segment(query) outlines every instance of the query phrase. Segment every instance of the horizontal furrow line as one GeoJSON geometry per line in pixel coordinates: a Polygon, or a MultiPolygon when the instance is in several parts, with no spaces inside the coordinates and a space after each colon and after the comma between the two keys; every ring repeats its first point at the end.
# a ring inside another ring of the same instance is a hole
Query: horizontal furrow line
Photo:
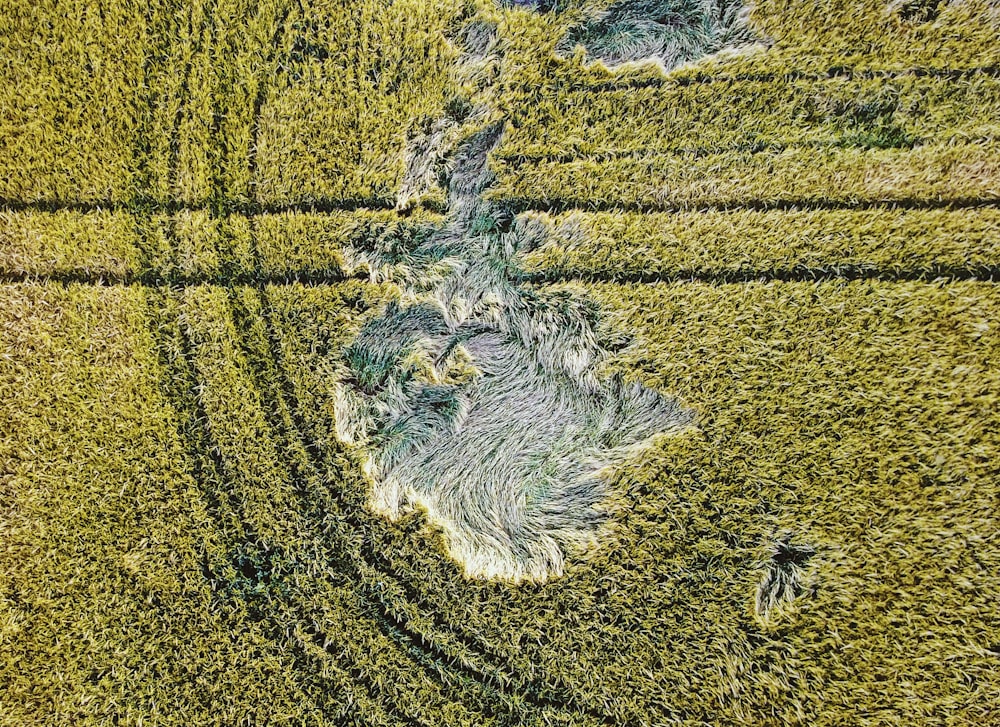
{"type": "Polygon", "coordinates": [[[145,273],[137,275],[119,275],[104,273],[92,273],[85,270],[40,274],[0,270],[0,284],[53,283],[65,286],[75,285],[114,286],[141,286],[147,288],[183,288],[207,285],[225,287],[248,286],[263,289],[270,285],[281,285],[300,284],[308,287],[337,284],[352,279],[368,280],[367,272],[360,272],[356,275],[345,275],[343,270],[337,269],[293,271],[282,275],[271,275],[243,272],[227,275],[182,276],[176,275],[162,275],[158,273],[145,273]]]}
{"type": "Polygon", "coordinates": [[[527,212],[568,212],[572,211],[589,212],[612,211],[650,213],[713,211],[721,212],[742,210],[759,211],[858,210],[886,209],[893,210],[974,209],[1000,207],[1000,199],[961,198],[841,201],[835,200],[800,200],[796,199],[752,200],[731,203],[678,205],[674,204],[658,204],[630,201],[597,201],[584,199],[566,198],[550,200],[518,197],[504,197],[497,200],[509,213],[516,214],[527,212]]]}
{"type": "Polygon", "coordinates": [[[946,265],[933,265],[921,268],[901,269],[888,269],[851,265],[826,267],[796,266],[784,269],[680,270],[673,272],[622,272],[551,269],[543,272],[524,273],[519,276],[520,281],[539,284],[572,281],[600,283],[672,283],[695,282],[713,284],[764,282],[812,282],[842,280],[871,280],[887,282],[979,281],[984,282],[1000,282],[1000,265],[966,267],[946,265]]]}
{"type": "MultiPolygon", "coordinates": [[[[516,277],[519,282],[544,283],[565,281],[641,283],[698,281],[721,284],[726,283],[766,281],[805,282],[828,280],[877,280],[887,282],[949,280],[971,280],[1000,282],[1000,266],[988,265],[973,266],[935,265],[918,268],[889,269],[855,265],[833,265],[826,267],[798,266],[784,269],[745,269],[711,270],[687,269],[673,271],[619,272],[554,268],[544,271],[519,273],[516,277]]],[[[0,272],[0,284],[54,283],[65,286],[76,285],[91,285],[101,287],[128,286],[136,285],[153,289],[178,288],[212,285],[228,288],[247,286],[263,290],[268,287],[295,284],[313,287],[337,284],[349,279],[366,279],[365,274],[347,278],[338,271],[312,271],[300,276],[291,275],[272,278],[182,278],[166,279],[154,277],[118,278],[80,274],[34,275],[0,272]]]]}
{"type": "MultiPolygon", "coordinates": [[[[701,84],[754,82],[763,83],[784,83],[796,81],[820,81],[830,79],[850,79],[875,80],[911,77],[922,78],[939,78],[949,80],[961,80],[981,75],[1000,78],[1000,64],[959,69],[935,68],[881,69],[866,69],[858,70],[844,66],[831,66],[825,74],[795,71],[764,73],[729,74],[719,73],[693,73],[689,75],[613,79],[605,82],[569,82],[561,78],[560,91],[587,91],[597,93],[633,89],[686,86],[701,84]]],[[[535,97],[539,91],[536,84],[511,87],[511,93],[526,93],[535,97]]]]}
{"type": "MultiPolygon", "coordinates": [[[[142,200],[134,201],[101,200],[95,201],[48,200],[30,201],[0,197],[0,210],[10,212],[28,212],[51,213],[67,211],[84,213],[107,212],[123,212],[143,216],[155,214],[175,214],[183,212],[208,212],[217,217],[239,216],[252,217],[296,212],[318,214],[344,211],[348,212],[366,210],[392,211],[396,206],[396,200],[388,198],[366,198],[275,204],[251,204],[223,201],[214,204],[194,205],[175,200],[163,202],[142,200]]],[[[403,217],[420,208],[416,206],[400,212],[403,217]]]]}

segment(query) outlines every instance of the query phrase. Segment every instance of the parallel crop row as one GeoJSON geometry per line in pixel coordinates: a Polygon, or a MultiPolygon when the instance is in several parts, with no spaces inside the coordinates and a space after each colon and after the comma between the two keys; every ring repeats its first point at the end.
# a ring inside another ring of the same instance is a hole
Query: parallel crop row
{"type": "Polygon", "coordinates": [[[316,441],[316,421],[330,416],[331,394],[336,372],[315,366],[319,361],[336,366],[342,348],[361,324],[366,310],[384,300],[390,289],[352,280],[336,286],[268,286],[264,289],[202,286],[184,291],[180,318],[199,383],[198,390],[204,424],[224,478],[233,521],[220,520],[219,527],[246,544],[237,548],[243,574],[229,575],[227,588],[267,618],[281,624],[279,641],[291,640],[295,649],[342,692],[340,699],[356,703],[367,719],[418,724],[537,724],[556,716],[572,724],[584,724],[566,710],[510,690],[483,661],[475,643],[458,643],[435,617],[408,600],[407,581],[378,568],[387,524],[364,511],[366,488],[338,441],[316,441]],[[302,339],[301,330],[280,325],[289,302],[303,298],[324,301],[319,310],[304,309],[306,314],[322,313],[329,324],[316,338],[302,339]],[[314,392],[300,387],[303,377],[320,386],[314,392]]]}
{"type": "Polygon", "coordinates": [[[1000,200],[1000,146],[996,142],[970,143],[924,146],[909,150],[888,149],[880,150],[795,148],[761,152],[735,151],[704,154],[683,154],[597,161],[582,159],[569,162],[550,161],[529,165],[514,165],[501,161],[497,163],[499,183],[488,195],[521,208],[635,208],[647,210],[710,207],[852,206],[857,204],[898,203],[905,205],[991,203],[1000,200]]]}
{"type": "Polygon", "coordinates": [[[217,216],[205,210],[186,210],[171,214],[140,215],[123,211],[0,211],[0,272],[9,276],[50,276],[75,279],[144,280],[263,280],[293,278],[337,279],[354,273],[345,255],[377,248],[405,250],[442,219],[437,215],[418,211],[404,218],[391,211],[348,211],[325,213],[291,212],[252,216],[236,214],[217,216]]]}
{"type": "Polygon", "coordinates": [[[507,20],[513,30],[516,59],[504,81],[521,90],[536,90],[547,96],[560,89],[617,86],[670,86],[676,83],[699,83],[724,77],[781,79],[788,76],[824,77],[829,74],[917,72],[950,75],[956,70],[997,69],[1000,59],[996,44],[1000,18],[992,0],[970,0],[966,2],[889,2],[885,0],[810,2],[803,0],[771,0],[751,4],[751,25],[757,29],[763,47],[735,54],[725,53],[676,70],[668,80],[652,63],[615,72],[581,57],[570,56],[556,63],[546,58],[566,27],[556,16],[515,17],[507,20]]]}
{"type": "Polygon", "coordinates": [[[907,75],[891,79],[800,79],[789,82],[723,80],[713,83],[625,89],[597,93],[585,90],[557,90],[540,98],[536,92],[511,103],[516,110],[513,126],[498,154],[501,158],[645,154],[735,148],[746,149],[804,145],[881,148],[966,139],[996,138],[1000,133],[1000,77],[981,74],[962,81],[907,75]]]}
{"type": "Polygon", "coordinates": [[[143,7],[104,8],[98,0],[75,0],[71,3],[7,4],[0,11],[0,55],[9,60],[0,71],[0,169],[0,198],[28,202],[149,203],[282,205],[314,201],[392,206],[402,174],[406,134],[442,114],[448,92],[447,69],[453,53],[443,34],[460,18],[462,3],[378,2],[297,3],[279,0],[262,4],[236,0],[200,0],[194,3],[154,0],[143,7]]]}
{"type": "Polygon", "coordinates": [[[255,199],[251,178],[260,103],[288,48],[277,43],[285,28],[284,21],[294,3],[287,0],[271,0],[261,3],[244,0],[206,0],[191,5],[169,37],[183,39],[171,45],[167,67],[174,77],[159,77],[153,91],[158,93],[157,128],[172,145],[164,148],[162,139],[151,170],[154,177],[151,197],[159,201],[176,199],[192,205],[220,199],[243,204],[255,199]]]}
{"type": "Polygon", "coordinates": [[[163,725],[221,722],[261,722],[281,716],[302,723],[304,715],[320,716],[330,687],[304,671],[293,653],[270,638],[247,605],[253,599],[223,597],[229,575],[250,595],[253,580],[240,575],[246,565],[216,518],[219,506],[208,480],[200,478],[198,458],[210,459],[209,449],[191,453],[182,430],[197,419],[165,391],[174,383],[157,341],[169,319],[158,296],[148,301],[143,288],[35,284],[0,286],[0,416],[5,424],[0,440],[4,502],[0,515],[4,536],[0,542],[0,682],[3,686],[0,724],[97,724],[112,721],[154,720],[163,725]]]}
{"type": "Polygon", "coordinates": [[[1000,209],[992,207],[977,209],[933,209],[911,210],[878,208],[859,210],[716,210],[644,214],[613,212],[528,215],[525,222],[536,220],[545,226],[545,244],[523,256],[521,263],[526,273],[548,277],[594,277],[627,280],[694,276],[725,279],[742,273],[835,275],[845,271],[903,275],[908,272],[962,270],[972,275],[1000,268],[1000,209]]]}

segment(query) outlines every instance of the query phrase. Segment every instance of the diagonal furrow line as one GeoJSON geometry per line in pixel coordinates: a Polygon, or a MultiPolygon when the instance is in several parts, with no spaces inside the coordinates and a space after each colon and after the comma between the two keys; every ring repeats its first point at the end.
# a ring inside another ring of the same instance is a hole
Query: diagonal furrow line
{"type": "MultiPolygon", "coordinates": [[[[181,347],[179,360],[169,364],[170,378],[176,388],[180,382],[187,382],[187,391],[178,397],[178,391],[168,392],[170,399],[180,410],[183,420],[193,422],[190,431],[185,433],[185,441],[190,442],[189,453],[194,463],[194,473],[206,494],[210,506],[209,511],[213,513],[221,530],[225,524],[218,519],[223,508],[229,508],[239,517],[241,504],[230,493],[235,489],[230,485],[232,477],[210,430],[208,413],[192,392],[198,387],[195,369],[193,343],[185,331],[183,325],[178,325],[181,347]],[[212,481],[218,483],[217,487],[211,486],[212,481]],[[207,463],[203,458],[207,452],[207,463]]],[[[404,724],[429,726],[396,709],[394,705],[378,698],[372,691],[361,669],[342,664],[342,654],[337,654],[338,658],[335,670],[348,676],[359,688],[364,690],[387,713],[404,724]]],[[[206,552],[203,565],[203,573],[215,590],[215,578],[206,552]]],[[[274,625],[270,630],[270,637],[273,641],[287,643],[283,631],[274,625]]],[[[161,351],[164,347],[162,326],[153,331],[161,351]]],[[[299,658],[313,660],[308,653],[292,642],[299,658]]],[[[241,526],[245,532],[252,532],[253,528],[244,522],[241,526]]]]}
{"type": "MultiPolygon", "coordinates": [[[[269,336],[266,344],[269,348],[269,357],[265,361],[247,341],[247,320],[240,320],[239,306],[233,305],[234,321],[241,332],[240,344],[244,354],[255,365],[251,366],[254,383],[271,404],[266,413],[270,423],[278,436],[285,438],[290,455],[293,476],[304,485],[307,492],[321,482],[320,468],[310,456],[294,410],[289,404],[288,394],[281,390],[291,388],[287,378],[281,374],[273,338],[269,336]],[[266,369],[267,383],[261,369],[266,369]]],[[[372,568],[358,552],[355,561],[344,573],[359,585],[354,591],[370,617],[382,633],[394,643],[436,683],[447,686],[446,676],[454,673],[446,656],[427,649],[428,640],[424,635],[410,629],[376,593],[363,587],[372,568]]],[[[337,515],[359,532],[364,532],[364,523],[347,511],[339,511],[337,515]]],[[[481,687],[474,675],[459,672],[456,676],[459,682],[474,683],[481,687]]],[[[311,630],[316,643],[327,640],[317,625],[311,630]]],[[[265,309],[265,324],[269,332],[274,329],[265,309]]],[[[261,298],[266,301],[266,292],[261,290],[261,298]]],[[[324,511],[324,506],[318,505],[316,511],[324,511]]],[[[493,705],[483,704],[489,709],[493,705]]]]}
{"type": "MultiPolygon", "coordinates": [[[[393,609],[374,588],[363,588],[358,589],[358,594],[370,609],[378,626],[406,653],[434,677],[439,679],[442,673],[451,673],[461,682],[472,681],[489,694],[499,693],[508,696],[516,696],[537,709],[563,711],[567,706],[601,723],[608,723],[607,717],[577,703],[568,692],[558,698],[546,697],[538,686],[530,685],[522,691],[511,687],[509,672],[496,667],[486,668],[472,666],[469,659],[449,652],[431,636],[410,628],[405,621],[393,613],[393,609]]],[[[291,423],[309,461],[306,465],[317,475],[324,467],[324,455],[306,433],[310,427],[301,420],[293,385],[285,374],[275,335],[275,329],[265,291],[265,322],[270,333],[271,355],[280,380],[280,389],[270,392],[273,398],[280,399],[291,415],[291,423]]],[[[356,556],[355,570],[361,584],[371,580],[369,573],[383,580],[398,583],[409,595],[413,593],[399,577],[376,564],[361,550],[356,556]]],[[[353,528],[363,533],[367,528],[365,523],[352,512],[352,507],[339,498],[342,509],[338,514],[353,528]]],[[[491,660],[481,645],[466,634],[461,640],[474,656],[487,663],[491,660]]]]}

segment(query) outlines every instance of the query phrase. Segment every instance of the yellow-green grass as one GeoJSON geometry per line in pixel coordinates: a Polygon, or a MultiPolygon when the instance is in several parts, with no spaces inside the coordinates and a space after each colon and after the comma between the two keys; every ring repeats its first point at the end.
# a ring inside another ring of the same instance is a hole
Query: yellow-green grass
{"type": "Polygon", "coordinates": [[[961,273],[989,277],[1000,267],[1000,209],[990,207],[979,209],[928,209],[804,210],[715,210],[644,214],[614,212],[549,214],[529,213],[525,220],[544,224],[546,243],[522,256],[521,267],[529,275],[553,278],[566,277],[636,279],[696,276],[722,278],[745,275],[803,275],[869,274],[891,277],[961,273]]]}
{"type": "Polygon", "coordinates": [[[5,64],[0,74],[0,169],[0,199],[22,202],[149,203],[229,206],[286,205],[308,202],[393,206],[402,171],[406,135],[442,113],[449,93],[448,68],[453,54],[445,39],[466,10],[459,0],[315,4],[278,1],[262,5],[241,0],[211,0],[187,4],[170,1],[107,7],[97,0],[75,0],[71,4],[14,2],[0,8],[0,21],[7,30],[0,42],[5,64]]]}
{"type": "Polygon", "coordinates": [[[543,95],[572,86],[661,85],[709,81],[720,78],[762,77],[778,79],[803,75],[819,79],[828,75],[897,73],[912,71],[950,76],[957,72],[997,68],[1000,58],[996,37],[1000,30],[1000,14],[991,0],[971,0],[967,2],[937,3],[938,17],[928,22],[907,21],[891,8],[907,4],[934,7],[935,3],[890,3],[883,0],[845,1],[818,3],[801,0],[770,0],[751,4],[751,24],[762,39],[760,46],[736,53],[726,52],[676,70],[669,82],[654,64],[636,64],[613,72],[577,53],[556,61],[551,56],[559,39],[576,16],[570,12],[556,17],[516,12],[504,22],[513,52],[503,80],[515,88],[543,91],[543,95]]]}
{"type": "Polygon", "coordinates": [[[210,0],[192,5],[183,33],[189,34],[189,39],[178,48],[178,68],[183,74],[183,95],[176,109],[176,151],[171,159],[176,166],[169,199],[178,199],[190,204],[199,204],[218,199],[234,204],[249,204],[253,198],[251,167],[260,97],[265,94],[268,81],[277,71],[288,46],[275,43],[285,29],[284,22],[293,3],[283,0],[261,3],[244,0],[210,0]]]}
{"type": "MultiPolygon", "coordinates": [[[[392,524],[369,512],[359,458],[337,442],[335,409],[342,348],[398,289],[355,281],[318,284],[350,273],[351,250],[407,248],[437,216],[332,208],[394,204],[407,134],[443,111],[453,85],[443,37],[468,10],[463,3],[248,3],[223,1],[103,8],[96,3],[5,6],[0,131],[0,197],[21,201],[0,214],[0,269],[6,279],[53,275],[61,282],[0,285],[0,691],[0,724],[659,724],[988,725],[995,711],[1000,653],[998,503],[999,289],[987,283],[862,281],[567,286],[600,302],[610,342],[636,339],[608,366],[673,395],[699,412],[699,430],[661,442],[614,474],[616,535],[546,585],[468,582],[420,513],[392,524]],[[754,598],[778,538],[813,547],[799,598],[758,614],[754,598]],[[83,286],[73,279],[145,285],[83,286]]],[[[957,270],[965,277],[997,265],[997,151],[991,119],[996,74],[945,81],[911,75],[886,80],[885,93],[902,102],[886,120],[926,143],[912,150],[882,150],[833,119],[787,125],[798,109],[867,103],[880,89],[857,70],[958,69],[996,65],[995,5],[972,0],[945,4],[934,23],[901,23],[873,4],[759,3],[754,18],[778,43],[774,49],[682,71],[670,82],[651,70],[626,71],[615,83],[660,86],[604,97],[570,92],[613,80],[607,71],[549,55],[569,15],[490,10],[508,54],[496,66],[502,81],[484,96],[538,131],[507,143],[540,156],[712,147],[731,152],[526,166],[501,162],[499,198],[527,207],[818,207],[810,210],[713,210],[664,214],[575,213],[546,219],[550,242],[522,260],[539,277],[726,277],[731,271],[834,275],[849,269],[903,277],[916,271],[957,270]],[[728,83],[724,77],[786,75],[790,85],[728,83]],[[655,118],[688,103],[660,142],[655,118]],[[802,148],[742,154],[763,141],[802,148]],[[550,100],[559,126],[528,107],[550,100]],[[750,87],[778,107],[731,96],[750,87]]]]}
{"type": "Polygon", "coordinates": [[[456,0],[425,2],[410,0],[389,4],[373,1],[305,4],[303,12],[291,11],[282,43],[292,61],[269,90],[261,110],[253,183],[257,201],[266,205],[320,202],[377,202],[393,206],[404,167],[404,148],[408,131],[443,114],[448,86],[448,66],[454,55],[443,34],[459,20],[464,4],[456,0]]]}
{"type": "Polygon", "coordinates": [[[63,276],[75,274],[123,278],[144,267],[143,234],[132,215],[125,212],[100,210],[89,213],[71,210],[50,213],[0,210],[0,270],[7,274],[35,276],[48,275],[63,276]]]}
{"type": "MultiPolygon", "coordinates": [[[[399,630],[389,591],[374,578],[356,579],[362,533],[351,531],[328,483],[344,474],[310,463],[284,401],[269,339],[267,298],[252,288],[192,287],[175,293],[138,287],[20,284],[1,286],[0,369],[5,427],[0,452],[4,464],[0,598],[0,725],[98,724],[110,720],[167,724],[494,724],[493,712],[519,715],[520,706],[496,701],[496,692],[432,659],[421,669],[409,652],[421,643],[399,630]]],[[[356,329],[359,296],[378,300],[376,289],[354,281],[325,295],[329,310],[347,303],[340,337],[356,329]]],[[[505,723],[538,724],[537,716],[527,712],[505,723]]]]}
{"type": "Polygon", "coordinates": [[[281,278],[315,278],[334,279],[356,273],[344,255],[377,247],[406,250],[443,221],[440,215],[418,209],[404,217],[387,210],[332,211],[327,213],[289,212],[249,216],[233,213],[219,216],[206,209],[185,209],[172,214],[106,210],[82,211],[66,209],[54,211],[0,211],[0,273],[9,277],[55,277],[61,279],[122,281],[137,280],[155,281],[265,280],[281,278]]]}
{"type": "Polygon", "coordinates": [[[312,666],[346,692],[346,703],[323,717],[333,724],[346,717],[354,701],[362,722],[488,725],[502,721],[494,715],[501,712],[507,724],[537,724],[542,718],[496,688],[486,685],[438,655],[441,647],[427,637],[435,626],[401,595],[398,583],[370,563],[372,516],[357,507],[364,493],[356,471],[349,471],[350,460],[333,440],[324,445],[321,456],[304,413],[310,406],[297,384],[306,363],[293,353],[285,330],[274,325],[291,309],[326,318],[325,336],[296,342],[312,352],[335,350],[353,337],[370,307],[385,300],[392,288],[350,281],[338,286],[269,286],[264,288],[198,286],[183,292],[179,320],[199,384],[198,402],[224,483],[217,517],[222,530],[250,542],[253,568],[269,569],[269,576],[249,590],[243,582],[240,597],[278,623],[295,649],[317,663],[312,666]],[[316,301],[313,309],[300,301],[316,301]]]}
{"type": "Polygon", "coordinates": [[[143,180],[134,162],[141,153],[147,101],[146,61],[160,52],[159,46],[167,36],[165,20],[177,3],[152,1],[141,5],[115,4],[108,6],[86,0],[29,2],[15,0],[0,7],[0,56],[4,59],[0,75],[0,198],[28,201],[128,200],[142,193],[143,180]]]}
{"type": "MultiPolygon", "coordinates": [[[[552,697],[619,722],[762,724],[926,724],[948,717],[953,724],[978,724],[993,706],[1000,625],[994,605],[1000,593],[1000,545],[996,538],[997,371],[991,363],[1000,352],[996,325],[1000,298],[994,285],[858,282],[720,285],[690,284],[576,286],[610,313],[608,325],[637,336],[612,367],[671,393],[699,412],[699,432],[667,440],[617,474],[619,528],[617,537],[552,584],[515,588],[462,581],[434,535],[407,537],[373,526],[371,536],[389,571],[402,575],[419,610],[436,614],[452,630],[504,663],[514,684],[541,683],[552,697]],[[763,617],[755,613],[754,596],[775,540],[787,536],[818,551],[805,567],[805,593],[763,617]]],[[[308,349],[321,330],[320,303],[299,296],[294,318],[286,314],[280,327],[299,350],[304,390],[322,392],[324,349],[308,349]]],[[[320,412],[323,397],[304,408],[320,412]]]]}
{"type": "Polygon", "coordinates": [[[569,162],[551,161],[517,165],[500,160],[496,163],[499,184],[487,194],[491,199],[507,201],[517,207],[546,208],[590,208],[621,207],[651,209],[706,207],[819,205],[836,206],[877,203],[958,204],[1000,201],[1000,144],[993,142],[922,146],[911,149],[887,149],[793,148],[760,152],[738,151],[613,159],[606,161],[582,159],[569,162]]]}
{"type": "Polygon", "coordinates": [[[803,0],[762,0],[753,4],[751,20],[765,35],[775,40],[779,51],[800,67],[811,60],[817,69],[824,70],[823,65],[845,65],[856,68],[965,68],[995,66],[1000,58],[996,40],[1000,27],[1000,13],[994,0],[972,0],[951,3],[862,1],[837,0],[820,4],[803,0]],[[917,6],[917,11],[907,20],[906,5],[917,6]],[[918,6],[924,6],[930,12],[922,17],[918,6]]]}
{"type": "Polygon", "coordinates": [[[852,78],[777,80],[722,80],[718,82],[604,91],[565,90],[539,96],[537,92],[512,101],[512,128],[497,156],[504,158],[656,153],[733,148],[762,148],[793,145],[884,147],[997,138],[1000,132],[1000,77],[981,74],[963,80],[907,75],[889,79],[852,78]]]}
{"type": "Polygon", "coordinates": [[[316,714],[328,688],[315,674],[299,673],[294,653],[270,638],[271,625],[250,619],[242,603],[221,600],[204,574],[204,564],[229,561],[231,544],[214,519],[214,504],[195,458],[209,459],[209,451],[191,453],[181,431],[193,420],[164,394],[164,382],[171,380],[159,357],[151,323],[170,307],[169,300],[147,301],[142,288],[33,284],[0,286],[2,420],[3,499],[0,550],[0,684],[0,723],[8,726],[155,722],[159,724],[234,723],[266,714],[273,722],[295,721],[295,715],[316,714]]]}
{"type": "Polygon", "coordinates": [[[870,724],[918,723],[948,712],[955,724],[981,721],[995,674],[988,648],[997,642],[995,508],[996,394],[997,288],[986,284],[851,283],[743,285],[587,286],[613,318],[607,324],[638,336],[614,365],[676,395],[700,411],[700,433],[668,440],[618,475],[618,537],[557,582],[521,588],[464,582],[435,535],[386,524],[363,511],[364,485],[330,432],[339,350],[390,291],[353,281],[338,287],[194,288],[145,300],[137,288],[5,286],[6,410],[14,427],[4,443],[12,508],[6,511],[17,600],[7,594],[5,665],[38,664],[4,695],[17,706],[8,723],[59,722],[59,709],[76,709],[63,722],[95,721],[100,711],[149,715],[152,701],[193,705],[161,720],[197,719],[223,707],[234,720],[260,710],[261,689],[272,691],[268,714],[312,715],[318,723],[345,718],[354,703],[367,718],[395,723],[422,712],[430,723],[486,723],[483,710],[514,709],[519,722],[558,718],[566,724],[608,719],[835,724],[846,715],[871,714],[870,724]],[[373,620],[371,598],[383,593],[392,617],[452,645],[464,663],[486,663],[507,703],[472,683],[430,681],[373,620]],[[787,534],[818,549],[807,567],[807,595],[761,620],[754,613],[754,592],[773,539],[787,534]],[[215,605],[212,618],[192,595],[110,579],[107,570],[140,536],[165,552],[150,566],[139,559],[137,582],[164,569],[215,605]],[[120,645],[106,618],[170,625],[120,645]],[[46,611],[20,612],[38,592],[65,589],[77,599],[46,611]],[[152,662],[160,671],[102,671],[102,649],[117,649],[115,665],[152,662]],[[60,628],[62,641],[37,631],[39,613],[60,628]],[[103,641],[71,640],[94,620],[103,641]],[[509,706],[522,691],[550,701],[509,706]],[[229,682],[211,676],[231,658],[229,682]],[[53,554],[47,562],[22,558],[37,549],[53,554]],[[133,512],[155,507],[158,526],[133,512]]]}

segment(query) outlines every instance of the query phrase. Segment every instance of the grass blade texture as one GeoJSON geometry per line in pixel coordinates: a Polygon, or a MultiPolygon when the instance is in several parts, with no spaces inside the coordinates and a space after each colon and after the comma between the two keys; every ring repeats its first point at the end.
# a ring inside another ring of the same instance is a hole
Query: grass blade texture
{"type": "Polygon", "coordinates": [[[994,727],[1000,713],[1000,8],[996,0],[759,0],[750,4],[715,0],[10,0],[0,3],[0,727],[143,725],[487,726],[994,727]]]}

